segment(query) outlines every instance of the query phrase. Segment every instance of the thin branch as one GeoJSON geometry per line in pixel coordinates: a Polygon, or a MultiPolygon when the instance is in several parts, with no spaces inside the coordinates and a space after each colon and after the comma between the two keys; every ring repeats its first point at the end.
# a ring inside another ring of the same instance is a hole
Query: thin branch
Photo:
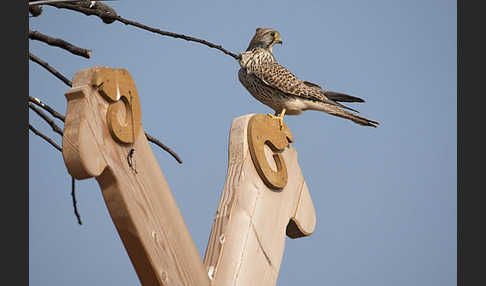
{"type": "Polygon", "coordinates": [[[37,57],[31,53],[29,51],[29,59],[37,63],[46,69],[59,79],[65,83],[67,85],[71,87],[72,86],[72,82],[56,70],[52,67],[46,62],[37,57]]]}
{"type": "Polygon", "coordinates": [[[90,1],[84,0],[86,1],[80,1],[77,3],[52,3],[47,5],[53,6],[57,8],[63,8],[72,10],[83,13],[88,16],[95,15],[99,17],[104,23],[108,24],[112,23],[117,19],[108,18],[112,16],[118,16],[115,10],[109,6],[104,4],[100,2],[93,3],[90,1]]]}
{"type": "Polygon", "coordinates": [[[177,154],[172,150],[164,144],[157,139],[153,137],[149,134],[145,132],[146,138],[151,142],[155,144],[166,151],[167,152],[175,158],[173,159],[176,159],[178,163],[182,164],[183,162],[177,154]]]}
{"type": "Polygon", "coordinates": [[[36,17],[42,14],[43,9],[42,6],[31,6],[29,2],[29,7],[28,9],[31,15],[33,15],[30,17],[36,17]]]}
{"type": "MultiPolygon", "coordinates": [[[[61,152],[62,152],[62,148],[53,141],[52,139],[45,135],[35,128],[29,123],[29,129],[35,134],[39,136],[49,143],[54,147],[61,152]]],[[[77,218],[78,224],[82,225],[81,217],[80,216],[77,208],[77,204],[75,194],[75,180],[73,176],[72,179],[72,190],[71,194],[73,201],[74,212],[77,218]]],[[[41,104],[40,100],[35,104],[41,104]]],[[[44,108],[45,108],[45,105],[40,105],[44,108]]],[[[42,111],[38,110],[39,112],[43,114],[42,111]]],[[[56,114],[57,112],[53,110],[56,114]]]]}
{"type": "Polygon", "coordinates": [[[158,34],[175,38],[183,39],[187,41],[197,42],[207,46],[211,48],[217,49],[230,56],[237,60],[241,57],[225,49],[220,45],[215,44],[202,39],[197,38],[180,34],[165,31],[155,28],[133,21],[129,20],[117,15],[116,11],[115,11],[110,7],[104,4],[100,3],[96,3],[93,7],[89,8],[83,3],[74,4],[66,3],[57,3],[55,4],[48,4],[58,8],[63,8],[72,10],[80,12],[86,15],[94,15],[99,17],[106,23],[110,23],[116,20],[122,23],[140,28],[158,34]]]}
{"type": "MultiPolygon", "coordinates": [[[[75,2],[79,2],[83,0],[45,0],[43,1],[29,1],[29,6],[39,5],[55,3],[62,3],[75,2]]],[[[107,1],[118,1],[116,0],[100,0],[96,1],[91,1],[89,2],[107,1]]]]}
{"type": "MultiPolygon", "coordinates": [[[[29,96],[29,101],[39,106],[48,112],[54,117],[59,119],[64,122],[65,120],[65,116],[64,116],[58,112],[48,105],[36,98],[29,96]]],[[[167,146],[149,134],[145,132],[145,134],[147,138],[147,140],[158,146],[170,154],[178,163],[182,164],[183,162],[177,154],[167,146]]],[[[38,114],[46,120],[51,120],[52,122],[52,119],[48,118],[41,110],[40,112],[45,115],[43,116],[38,113],[38,114]]],[[[31,106],[30,102],[29,104],[29,108],[31,106]]],[[[35,109],[33,110],[37,112],[35,109]]]]}
{"type": "Polygon", "coordinates": [[[76,178],[72,177],[72,190],[71,194],[73,203],[74,212],[75,214],[79,225],[82,225],[81,217],[80,216],[77,208],[77,204],[75,194],[75,179],[76,178]]]}
{"type": "Polygon", "coordinates": [[[63,130],[56,124],[52,118],[51,118],[41,110],[40,109],[36,107],[30,101],[28,104],[31,109],[33,110],[42,118],[49,124],[54,131],[62,136],[63,134],[63,130]]]}
{"type": "Polygon", "coordinates": [[[72,53],[73,54],[81,56],[86,58],[90,58],[91,54],[91,51],[86,49],[75,46],[70,43],[59,38],[54,38],[41,33],[37,31],[35,31],[29,30],[29,38],[33,40],[38,40],[46,43],[53,46],[59,47],[68,51],[72,53]]]}
{"type": "Polygon", "coordinates": [[[113,17],[113,18],[127,25],[131,25],[151,32],[170,37],[184,39],[182,40],[197,42],[207,46],[211,48],[215,48],[232,57],[237,60],[239,59],[239,56],[225,49],[220,45],[215,44],[202,39],[200,39],[193,37],[184,35],[161,30],[156,28],[153,28],[143,24],[123,18],[120,16],[113,17]]]}
{"type": "Polygon", "coordinates": [[[62,148],[53,141],[52,139],[45,135],[35,128],[29,123],[29,129],[36,135],[37,135],[43,139],[54,147],[61,152],[62,152],[62,148]]]}
{"type": "MultiPolygon", "coordinates": [[[[35,62],[39,64],[50,72],[63,82],[70,87],[72,87],[72,82],[70,81],[64,76],[59,72],[50,66],[46,62],[41,60],[29,52],[29,58],[35,62]]],[[[66,117],[56,111],[48,105],[40,101],[39,99],[29,96],[29,101],[39,106],[50,113],[50,114],[64,122],[66,117]]],[[[148,140],[161,148],[167,152],[171,155],[181,164],[183,162],[177,154],[172,150],[160,141],[149,134],[145,133],[148,140]]],[[[30,107],[45,120],[50,124],[55,124],[52,119],[51,119],[41,111],[33,106],[30,102],[28,107],[30,107]]]]}
{"type": "Polygon", "coordinates": [[[56,118],[57,118],[64,122],[65,120],[65,116],[61,114],[46,104],[41,101],[40,100],[40,99],[29,96],[29,101],[37,105],[47,111],[56,118]]]}

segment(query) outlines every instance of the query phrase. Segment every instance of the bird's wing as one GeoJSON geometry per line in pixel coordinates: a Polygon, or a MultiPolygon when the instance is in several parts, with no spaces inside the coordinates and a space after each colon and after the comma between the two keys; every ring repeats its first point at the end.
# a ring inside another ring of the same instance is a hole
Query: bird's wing
{"type": "Polygon", "coordinates": [[[322,93],[330,99],[335,101],[344,102],[365,102],[364,100],[358,97],[355,97],[347,94],[330,91],[324,90],[323,88],[316,84],[308,81],[303,81],[304,84],[310,87],[313,87],[321,90],[319,91],[322,93]]]}
{"type": "Polygon", "coordinates": [[[254,71],[254,75],[258,78],[265,84],[286,94],[321,102],[348,109],[357,112],[359,112],[348,107],[338,103],[327,96],[322,88],[318,85],[303,81],[299,79],[287,69],[277,63],[269,63],[260,65],[260,67],[254,71]]]}
{"type": "Polygon", "coordinates": [[[321,89],[323,88],[317,84],[307,81],[303,81],[304,84],[311,87],[315,87],[321,89]]]}
{"type": "Polygon", "coordinates": [[[291,95],[303,97],[315,100],[320,101],[324,98],[318,94],[311,89],[304,85],[302,81],[300,80],[293,74],[288,70],[282,66],[276,63],[269,63],[265,64],[261,64],[254,72],[254,75],[261,80],[267,85],[277,89],[282,92],[291,95]]]}

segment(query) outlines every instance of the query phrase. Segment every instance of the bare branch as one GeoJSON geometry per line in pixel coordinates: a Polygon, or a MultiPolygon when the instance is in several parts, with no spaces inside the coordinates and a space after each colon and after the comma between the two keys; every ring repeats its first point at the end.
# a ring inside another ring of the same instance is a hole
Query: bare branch
{"type": "Polygon", "coordinates": [[[97,3],[93,7],[89,8],[83,3],[76,4],[64,3],[54,4],[48,4],[58,8],[63,8],[72,10],[80,12],[86,15],[94,15],[99,17],[106,23],[110,23],[116,20],[122,23],[140,28],[151,32],[170,37],[183,39],[187,41],[197,42],[207,46],[211,48],[215,48],[232,57],[237,60],[241,57],[225,49],[220,45],[215,44],[202,39],[197,38],[180,34],[165,31],[155,28],[133,21],[129,20],[117,15],[116,11],[110,7],[102,3],[97,3]]]}
{"type": "Polygon", "coordinates": [[[45,135],[35,128],[29,123],[29,129],[36,135],[37,135],[43,139],[54,147],[61,152],[62,152],[62,148],[53,141],[52,139],[45,135]]]}
{"type": "Polygon", "coordinates": [[[145,132],[145,134],[148,140],[163,149],[171,155],[176,159],[178,163],[182,164],[183,162],[177,154],[164,144],[157,139],[153,137],[149,134],[145,132]]]}
{"type": "MultiPolygon", "coordinates": [[[[71,87],[73,83],[69,80],[59,72],[53,68],[46,62],[40,59],[31,53],[29,51],[29,58],[40,65],[46,69],[62,81],[67,85],[71,87]]],[[[50,113],[50,114],[64,122],[66,117],[64,116],[46,104],[40,101],[39,99],[29,96],[29,101],[39,106],[50,113]]],[[[182,163],[183,162],[177,154],[172,150],[160,141],[149,134],[145,133],[146,136],[149,141],[155,144],[167,152],[175,158],[177,162],[182,163]]],[[[29,105],[32,109],[52,126],[53,123],[56,126],[52,119],[51,119],[41,111],[33,106],[30,102],[29,105]]]]}
{"type": "Polygon", "coordinates": [[[50,114],[64,122],[65,120],[65,116],[61,114],[52,108],[41,101],[40,100],[40,99],[29,96],[29,101],[39,106],[50,113],[50,114]]]}
{"type": "Polygon", "coordinates": [[[72,177],[72,190],[71,194],[73,203],[74,212],[75,214],[79,225],[82,225],[81,217],[80,216],[77,208],[77,204],[75,194],[75,179],[76,178],[72,177]]]}
{"type": "Polygon", "coordinates": [[[31,17],[36,17],[40,15],[41,15],[41,14],[43,10],[42,6],[31,6],[29,2],[29,9],[28,7],[30,14],[33,16],[31,17]]]}
{"type": "MultiPolygon", "coordinates": [[[[39,106],[50,113],[50,114],[64,122],[65,120],[65,116],[64,116],[58,112],[48,105],[44,103],[37,98],[36,98],[29,96],[29,101],[39,106]]],[[[182,164],[183,162],[177,154],[167,146],[149,134],[145,132],[148,141],[158,146],[170,154],[178,163],[182,164]]],[[[46,119],[47,115],[43,114],[46,116],[44,117],[38,113],[38,114],[46,120],[51,120],[52,122],[52,119],[46,119]]],[[[37,112],[35,109],[33,110],[37,112]]],[[[30,104],[29,107],[31,106],[30,104]]]]}
{"type": "Polygon", "coordinates": [[[54,131],[62,136],[63,134],[63,130],[56,124],[52,118],[51,118],[41,110],[33,105],[30,101],[28,104],[31,109],[33,110],[42,118],[49,124],[54,131]]]}
{"type": "Polygon", "coordinates": [[[56,70],[53,68],[46,62],[37,57],[31,53],[29,52],[29,59],[37,63],[46,69],[62,81],[67,85],[71,87],[72,86],[72,82],[56,70]]]}
{"type": "Polygon", "coordinates": [[[88,16],[93,15],[98,16],[104,23],[108,24],[112,23],[117,19],[109,18],[112,16],[118,16],[115,10],[107,5],[103,4],[104,3],[96,2],[93,6],[91,1],[84,1],[79,1],[81,2],[70,4],[72,3],[52,3],[47,5],[53,6],[57,8],[61,8],[68,9],[83,13],[88,16]]]}
{"type": "Polygon", "coordinates": [[[116,16],[115,19],[127,25],[131,25],[151,32],[170,37],[183,39],[187,41],[191,41],[200,43],[205,45],[209,47],[217,49],[230,56],[237,60],[239,59],[239,56],[225,49],[220,45],[215,44],[202,39],[200,39],[193,37],[184,35],[161,30],[159,29],[150,27],[140,23],[123,18],[119,16],[116,16]]]}
{"type": "Polygon", "coordinates": [[[73,54],[81,56],[86,58],[90,58],[91,54],[91,51],[86,49],[75,46],[70,43],[59,38],[54,38],[41,33],[37,31],[35,31],[29,30],[29,38],[33,40],[38,40],[46,43],[53,46],[59,47],[68,51],[72,53],[73,54]]]}
{"type": "MultiPolygon", "coordinates": [[[[48,4],[55,3],[61,3],[76,2],[80,2],[84,0],[45,0],[43,1],[29,1],[29,7],[32,6],[48,4]]],[[[107,1],[118,1],[116,0],[103,0],[91,1],[87,0],[90,2],[107,1]]]]}

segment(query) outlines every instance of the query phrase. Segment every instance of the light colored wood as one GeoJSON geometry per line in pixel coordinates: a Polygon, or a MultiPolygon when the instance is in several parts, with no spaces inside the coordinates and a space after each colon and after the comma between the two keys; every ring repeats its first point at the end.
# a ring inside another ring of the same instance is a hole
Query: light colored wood
{"type": "Polygon", "coordinates": [[[285,123],[281,129],[278,121],[262,114],[257,114],[250,119],[248,125],[248,141],[250,154],[253,162],[258,173],[264,182],[269,188],[276,189],[282,189],[287,183],[288,178],[286,165],[281,153],[293,140],[292,134],[285,123]],[[267,154],[271,154],[271,159],[267,160],[267,154]],[[274,166],[275,171],[270,165],[274,166]]]}
{"type": "Polygon", "coordinates": [[[299,166],[295,149],[283,140],[294,140],[286,125],[280,130],[278,120],[260,114],[237,117],[232,124],[230,134],[228,168],[226,179],[211,232],[204,260],[205,265],[212,280],[212,285],[218,286],[235,285],[252,285],[267,286],[276,284],[278,274],[283,254],[286,234],[292,238],[307,236],[313,232],[316,222],[315,212],[310,195],[299,166]],[[260,149],[255,165],[250,152],[250,144],[257,145],[251,148],[260,149]],[[260,166],[265,172],[257,171],[256,165],[260,166]],[[252,134],[248,135],[249,129],[256,128],[260,130],[253,129],[252,134]],[[267,174],[275,177],[269,180],[267,174]],[[268,185],[266,181],[275,180],[268,185]],[[286,174],[280,174],[286,168],[286,174]],[[279,189],[275,185],[283,185],[279,189]]]}
{"type": "Polygon", "coordinates": [[[125,70],[96,67],[79,71],[74,77],[72,89],[65,94],[68,102],[63,140],[63,157],[69,173],[78,179],[95,177],[99,184],[111,217],[133,264],[142,285],[210,285],[209,277],[164,176],[149,146],[143,131],[139,100],[132,77],[125,70]]]}
{"type": "Polygon", "coordinates": [[[133,143],[135,134],[138,134],[141,124],[141,108],[137,90],[133,79],[125,69],[100,68],[94,73],[92,80],[92,85],[97,87],[98,92],[107,100],[111,103],[107,112],[107,123],[110,131],[115,139],[122,143],[133,143]]]}

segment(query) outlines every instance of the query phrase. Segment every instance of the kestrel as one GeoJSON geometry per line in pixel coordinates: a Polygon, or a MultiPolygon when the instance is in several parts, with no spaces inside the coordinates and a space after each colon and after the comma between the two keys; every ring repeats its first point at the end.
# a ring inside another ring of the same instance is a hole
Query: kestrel
{"type": "Polygon", "coordinates": [[[270,107],[275,111],[275,115],[267,114],[273,118],[278,118],[282,127],[284,114],[297,115],[306,110],[313,110],[322,111],[332,115],[348,119],[358,124],[365,126],[377,127],[379,123],[356,115],[345,110],[358,111],[337,102],[364,102],[363,99],[345,94],[325,90],[318,85],[310,82],[301,80],[285,68],[277,63],[272,53],[272,49],[275,44],[283,44],[280,35],[276,30],[269,28],[257,28],[255,33],[246,51],[240,54],[239,63],[241,67],[238,73],[239,80],[252,96],[261,102],[270,107]]]}

